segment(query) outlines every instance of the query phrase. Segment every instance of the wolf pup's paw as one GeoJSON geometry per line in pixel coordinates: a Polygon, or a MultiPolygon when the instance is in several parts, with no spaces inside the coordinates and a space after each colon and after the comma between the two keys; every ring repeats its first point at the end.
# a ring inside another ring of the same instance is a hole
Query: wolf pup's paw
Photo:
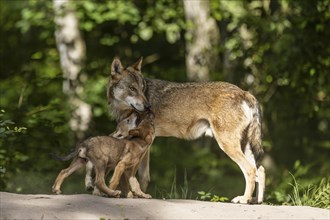
{"type": "Polygon", "coordinates": [[[119,198],[121,194],[121,191],[119,190],[114,190],[112,194],[113,197],[119,198]]]}
{"type": "Polygon", "coordinates": [[[62,193],[60,189],[55,189],[53,186],[52,188],[52,192],[58,195],[62,193]]]}

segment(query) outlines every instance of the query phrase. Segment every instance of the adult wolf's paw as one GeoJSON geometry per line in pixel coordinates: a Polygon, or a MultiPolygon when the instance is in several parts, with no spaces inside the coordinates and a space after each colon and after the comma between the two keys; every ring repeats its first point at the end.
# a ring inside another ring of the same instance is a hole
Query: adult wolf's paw
{"type": "Polygon", "coordinates": [[[150,199],[153,197],[149,194],[144,193],[141,191],[139,192],[134,192],[134,194],[137,198],[141,198],[150,199]]]}
{"type": "Polygon", "coordinates": [[[134,198],[134,195],[130,190],[127,194],[126,198],[134,198]]]}
{"type": "Polygon", "coordinates": [[[237,203],[244,204],[250,203],[249,199],[245,198],[247,197],[242,196],[238,196],[234,198],[230,201],[233,203],[237,203]]]}
{"type": "Polygon", "coordinates": [[[256,197],[252,197],[252,199],[248,202],[251,204],[262,204],[262,201],[258,200],[258,198],[256,197]]]}
{"type": "Polygon", "coordinates": [[[93,195],[98,196],[102,196],[102,194],[97,187],[95,187],[92,193],[93,195]]]}
{"type": "Polygon", "coordinates": [[[144,198],[149,199],[153,198],[152,197],[150,194],[146,194],[145,193],[144,198]]]}
{"type": "Polygon", "coordinates": [[[94,186],[92,184],[88,184],[89,185],[86,185],[85,189],[87,190],[85,191],[92,192],[94,190],[94,186]]]}

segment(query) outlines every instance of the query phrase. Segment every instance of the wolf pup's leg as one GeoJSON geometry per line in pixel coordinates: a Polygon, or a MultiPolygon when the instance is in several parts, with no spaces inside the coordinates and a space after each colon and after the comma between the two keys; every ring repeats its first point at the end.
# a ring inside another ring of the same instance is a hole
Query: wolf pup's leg
{"type": "Polygon", "coordinates": [[[108,196],[113,197],[119,197],[121,193],[121,191],[117,190],[113,190],[108,188],[105,183],[105,169],[102,167],[95,166],[96,175],[96,179],[95,181],[96,187],[102,191],[102,192],[107,194],[108,196]]]}
{"type": "Polygon", "coordinates": [[[52,191],[57,194],[61,194],[61,192],[60,188],[62,183],[63,183],[64,179],[71,175],[72,173],[81,168],[86,164],[84,160],[80,158],[75,158],[67,169],[63,169],[59,174],[56,179],[53,186],[52,187],[52,191]]]}
{"type": "Polygon", "coordinates": [[[119,188],[122,192],[121,196],[125,198],[133,198],[134,196],[130,189],[129,184],[129,183],[128,179],[126,175],[122,175],[120,179],[119,188]]]}

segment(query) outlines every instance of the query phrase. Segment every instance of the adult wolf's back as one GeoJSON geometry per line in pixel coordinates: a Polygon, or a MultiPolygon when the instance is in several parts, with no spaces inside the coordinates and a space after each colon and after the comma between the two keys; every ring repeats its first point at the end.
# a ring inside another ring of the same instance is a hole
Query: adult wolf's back
{"type": "MultiPolygon", "coordinates": [[[[177,83],[154,79],[143,79],[141,72],[141,63],[141,58],[137,63],[120,71],[112,71],[108,92],[108,95],[116,93],[121,95],[112,95],[109,99],[113,111],[118,119],[128,111],[137,107],[131,104],[143,99],[142,97],[126,97],[130,90],[141,90],[148,101],[155,115],[155,124],[156,136],[172,136],[185,139],[195,139],[203,135],[213,136],[216,140],[220,147],[232,160],[236,162],[244,174],[246,185],[244,195],[234,198],[232,202],[243,203],[256,202],[261,203],[263,199],[264,185],[265,180],[264,169],[257,163],[259,158],[263,151],[261,144],[261,114],[257,100],[249,93],[242,90],[236,86],[225,82],[187,83],[177,83]],[[117,86],[119,78],[125,82],[130,81],[134,88],[127,84],[124,86],[117,86]],[[257,194],[257,198],[251,198],[255,187],[255,180],[259,185],[257,194]]],[[[148,157],[146,157],[141,170],[142,176],[141,182],[147,182],[149,179],[149,166],[148,157]]],[[[116,69],[115,65],[122,64],[116,58],[113,62],[112,69],[116,69]]]]}

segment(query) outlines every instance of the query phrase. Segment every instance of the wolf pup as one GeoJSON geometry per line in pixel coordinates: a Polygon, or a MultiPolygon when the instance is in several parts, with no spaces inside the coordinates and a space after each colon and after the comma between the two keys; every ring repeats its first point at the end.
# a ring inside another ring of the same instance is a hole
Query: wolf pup
{"type": "MultiPolygon", "coordinates": [[[[127,113],[128,114],[127,118],[124,119],[117,124],[116,129],[113,133],[110,134],[110,136],[120,139],[127,138],[129,135],[129,131],[136,127],[139,122],[139,117],[138,113],[133,110],[132,110],[127,113]]],[[[94,165],[90,162],[92,161],[87,161],[86,165],[85,186],[87,191],[93,191],[93,195],[101,195],[101,193],[97,187],[95,185],[95,174],[94,165]]],[[[130,190],[127,181],[123,176],[120,180],[120,189],[122,192],[121,196],[126,197],[132,197],[134,196],[130,190]]],[[[62,156],[56,156],[58,155],[50,154],[56,159],[62,161],[67,161],[71,159],[77,155],[77,147],[76,150],[69,154],[70,155],[62,156]]]]}
{"type": "Polygon", "coordinates": [[[75,157],[69,167],[61,171],[57,177],[52,188],[53,192],[57,194],[61,193],[60,187],[64,180],[67,177],[80,168],[84,167],[88,161],[94,166],[96,174],[95,183],[96,187],[104,193],[112,197],[119,197],[122,191],[116,190],[117,187],[123,174],[128,182],[132,192],[135,196],[143,198],[151,198],[151,196],[142,192],[139,183],[135,177],[139,164],[149,149],[154,139],[155,130],[153,120],[155,115],[150,111],[145,111],[137,116],[141,117],[141,121],[136,128],[129,131],[130,138],[122,139],[118,139],[111,136],[99,136],[88,139],[80,144],[77,148],[75,157]],[[109,189],[105,183],[105,177],[108,172],[114,169],[113,175],[111,179],[109,189]]]}
{"type": "MultiPolygon", "coordinates": [[[[112,61],[110,79],[108,85],[108,101],[113,114],[119,121],[126,116],[126,112],[130,109],[135,109],[139,111],[143,111],[150,106],[155,115],[155,131],[156,136],[171,136],[190,140],[198,138],[204,135],[214,137],[220,147],[240,168],[244,175],[245,181],[245,190],[244,195],[235,197],[231,202],[238,203],[262,203],[265,186],[265,172],[263,167],[258,163],[263,153],[261,138],[261,127],[262,119],[260,107],[255,97],[248,92],[242,90],[236,86],[229,83],[223,82],[188,83],[178,83],[161,80],[143,78],[141,71],[142,58],[132,65],[124,69],[120,59],[116,58],[112,61]],[[252,197],[256,184],[257,188],[256,197],[252,197]]],[[[146,189],[149,179],[149,152],[141,163],[139,172],[142,189],[146,189]]]]}

